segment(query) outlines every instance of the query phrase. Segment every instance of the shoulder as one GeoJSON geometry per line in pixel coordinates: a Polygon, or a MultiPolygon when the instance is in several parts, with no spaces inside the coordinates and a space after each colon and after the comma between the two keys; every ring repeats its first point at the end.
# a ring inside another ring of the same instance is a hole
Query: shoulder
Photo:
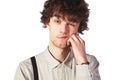
{"type": "Polygon", "coordinates": [[[19,63],[19,66],[25,67],[29,67],[28,68],[32,66],[31,59],[31,57],[35,57],[35,58],[44,56],[42,54],[42,53],[40,53],[34,56],[29,57],[29,58],[24,60],[19,63]]]}
{"type": "Polygon", "coordinates": [[[87,54],[87,59],[90,60],[96,59],[97,60],[95,56],[90,54],[87,54]]]}
{"type": "Polygon", "coordinates": [[[31,72],[32,68],[31,59],[29,58],[20,62],[18,68],[19,66],[20,71],[24,72],[25,73],[29,71],[31,72]]]}
{"type": "Polygon", "coordinates": [[[33,79],[33,76],[30,76],[33,74],[32,69],[31,60],[30,59],[26,59],[26,60],[20,62],[16,70],[15,79],[16,80],[18,80],[20,78],[26,80],[27,79],[31,79],[29,80],[33,79]]]}
{"type": "MultiPolygon", "coordinates": [[[[25,68],[30,68],[28,69],[32,68],[31,57],[34,57],[32,56],[30,57],[29,58],[24,60],[19,63],[19,66],[25,68]]],[[[44,58],[41,58],[45,56],[44,55],[43,53],[45,52],[42,52],[34,56],[37,61],[37,58],[39,58],[39,60],[44,58]]]]}
{"type": "MultiPolygon", "coordinates": [[[[17,67],[15,76],[15,80],[19,80],[17,79],[20,78],[25,80],[28,79],[26,80],[30,79],[28,80],[33,80],[33,75],[32,77],[33,73],[33,68],[31,60],[31,57],[29,57],[29,58],[22,61],[21,61],[17,67]]],[[[35,58],[42,55],[40,52],[38,55],[35,55],[35,58]]]]}

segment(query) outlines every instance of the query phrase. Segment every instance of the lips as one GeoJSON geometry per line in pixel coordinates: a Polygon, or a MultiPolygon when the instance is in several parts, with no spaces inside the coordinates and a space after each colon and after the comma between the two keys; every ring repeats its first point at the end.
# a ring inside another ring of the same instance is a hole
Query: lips
{"type": "Polygon", "coordinates": [[[61,39],[63,40],[69,38],[66,36],[59,36],[56,38],[61,39]]]}

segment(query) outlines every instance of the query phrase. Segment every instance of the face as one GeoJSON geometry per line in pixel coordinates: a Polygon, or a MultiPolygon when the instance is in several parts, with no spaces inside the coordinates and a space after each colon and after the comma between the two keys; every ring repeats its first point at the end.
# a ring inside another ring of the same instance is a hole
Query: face
{"type": "Polygon", "coordinates": [[[49,28],[50,38],[50,43],[48,43],[56,47],[64,49],[64,48],[68,47],[67,42],[67,41],[71,36],[73,34],[78,33],[78,28],[80,24],[76,22],[72,22],[67,20],[63,20],[63,19],[59,17],[54,16],[50,18],[50,21],[47,25],[48,30],[49,28]]]}

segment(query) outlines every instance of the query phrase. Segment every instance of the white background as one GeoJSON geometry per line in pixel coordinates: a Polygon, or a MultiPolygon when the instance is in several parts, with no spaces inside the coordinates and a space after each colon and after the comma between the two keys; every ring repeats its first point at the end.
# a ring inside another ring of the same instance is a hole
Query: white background
{"type": "MultiPolygon", "coordinates": [[[[20,62],[26,59],[43,51],[47,47],[48,43],[49,36],[48,31],[47,29],[42,28],[42,24],[40,22],[40,11],[42,11],[44,0],[0,0],[0,79],[3,80],[13,80],[16,68],[20,62]]],[[[120,13],[119,6],[120,8],[119,0],[85,0],[89,3],[90,13],[89,21],[88,25],[90,29],[89,31],[85,31],[85,34],[81,36],[86,42],[86,49],[89,54],[95,55],[100,63],[99,71],[101,76],[101,80],[120,80],[119,74],[120,70],[120,56],[119,58],[120,50],[120,40],[119,36],[120,32],[120,13]]]]}

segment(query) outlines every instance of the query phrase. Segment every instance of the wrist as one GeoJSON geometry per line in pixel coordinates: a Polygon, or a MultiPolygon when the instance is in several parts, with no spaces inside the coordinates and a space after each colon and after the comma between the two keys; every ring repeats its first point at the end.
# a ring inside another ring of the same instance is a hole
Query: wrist
{"type": "Polygon", "coordinates": [[[84,62],[86,63],[82,63],[79,65],[88,65],[90,63],[88,62],[84,62]]]}
{"type": "Polygon", "coordinates": [[[84,64],[88,65],[90,63],[87,61],[81,61],[83,62],[77,61],[77,64],[80,65],[84,65],[84,64]]]}

